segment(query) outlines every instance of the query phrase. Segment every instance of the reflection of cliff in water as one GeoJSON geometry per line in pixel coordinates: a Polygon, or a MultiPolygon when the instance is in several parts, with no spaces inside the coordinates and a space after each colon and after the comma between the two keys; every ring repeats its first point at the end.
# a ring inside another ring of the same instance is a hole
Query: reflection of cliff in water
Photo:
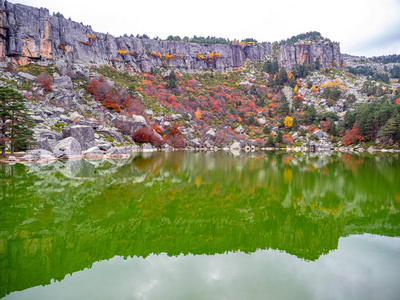
{"type": "Polygon", "coordinates": [[[400,176],[399,156],[355,156],[350,154],[306,156],[291,154],[256,153],[236,157],[223,153],[172,152],[168,153],[138,153],[127,160],[88,161],[84,160],[57,161],[47,165],[0,165],[2,181],[1,229],[0,239],[1,285],[0,295],[38,285],[48,284],[51,279],[61,280],[67,274],[89,267],[95,262],[117,256],[146,256],[152,253],[166,252],[170,255],[187,254],[212,254],[240,250],[246,252],[269,248],[278,249],[311,261],[337,247],[339,237],[357,233],[372,233],[390,236],[400,236],[399,221],[400,193],[397,181],[400,176]]]}

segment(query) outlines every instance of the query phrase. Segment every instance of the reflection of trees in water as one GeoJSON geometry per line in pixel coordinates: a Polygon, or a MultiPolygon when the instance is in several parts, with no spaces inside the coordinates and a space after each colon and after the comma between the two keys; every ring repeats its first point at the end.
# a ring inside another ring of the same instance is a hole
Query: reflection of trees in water
{"type": "Polygon", "coordinates": [[[225,153],[180,152],[136,153],[128,160],[84,161],[58,161],[48,165],[1,165],[2,191],[0,250],[0,261],[8,277],[0,295],[32,286],[49,283],[51,278],[61,279],[68,273],[83,269],[97,261],[118,255],[127,256],[131,255],[146,256],[152,253],[167,252],[170,256],[182,253],[211,254],[237,250],[252,252],[259,248],[279,249],[303,258],[313,260],[337,247],[339,236],[367,232],[395,236],[399,236],[398,212],[400,203],[394,199],[400,194],[396,184],[400,174],[398,156],[365,156],[351,159],[348,155],[299,155],[291,153],[278,154],[263,152],[234,157],[225,153]],[[37,279],[31,278],[32,273],[37,274],[37,279]]]}

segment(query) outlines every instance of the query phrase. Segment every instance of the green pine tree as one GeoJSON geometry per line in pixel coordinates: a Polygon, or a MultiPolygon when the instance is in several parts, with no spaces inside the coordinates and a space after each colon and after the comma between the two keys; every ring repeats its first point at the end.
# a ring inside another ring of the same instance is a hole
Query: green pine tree
{"type": "Polygon", "coordinates": [[[270,134],[267,140],[266,146],[269,147],[274,147],[275,145],[275,141],[273,136],[271,135],[270,134]]]}
{"type": "Polygon", "coordinates": [[[276,138],[276,142],[278,143],[282,143],[283,141],[283,135],[282,131],[278,131],[277,137],[276,138]]]}
{"type": "Polygon", "coordinates": [[[176,76],[174,71],[172,69],[169,76],[169,80],[167,86],[168,89],[173,89],[177,87],[176,84],[176,76]]]}
{"type": "Polygon", "coordinates": [[[1,121],[0,128],[1,147],[2,155],[5,155],[6,143],[9,140],[11,154],[14,154],[14,150],[26,150],[33,140],[33,131],[30,129],[33,128],[33,123],[28,114],[25,104],[26,101],[21,94],[9,87],[1,86],[0,89],[0,117],[1,121]]]}

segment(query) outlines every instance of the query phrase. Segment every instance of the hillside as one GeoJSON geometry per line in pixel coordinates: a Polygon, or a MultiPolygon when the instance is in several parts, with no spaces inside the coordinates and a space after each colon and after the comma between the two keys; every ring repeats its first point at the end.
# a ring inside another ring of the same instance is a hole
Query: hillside
{"type": "Polygon", "coordinates": [[[90,27],[65,19],[61,16],[51,16],[47,10],[0,1],[1,21],[0,49],[1,59],[0,79],[3,86],[9,86],[19,91],[27,100],[27,106],[36,125],[34,129],[37,147],[52,151],[58,141],[70,135],[71,127],[81,125],[93,131],[93,145],[123,146],[137,148],[149,143],[156,147],[172,148],[257,147],[316,147],[329,149],[335,147],[367,148],[372,147],[398,148],[400,136],[400,107],[399,62],[396,57],[362,58],[341,54],[339,44],[310,33],[272,44],[234,41],[229,44],[204,44],[181,41],[164,41],[133,37],[117,37],[92,31],[90,27]]]}

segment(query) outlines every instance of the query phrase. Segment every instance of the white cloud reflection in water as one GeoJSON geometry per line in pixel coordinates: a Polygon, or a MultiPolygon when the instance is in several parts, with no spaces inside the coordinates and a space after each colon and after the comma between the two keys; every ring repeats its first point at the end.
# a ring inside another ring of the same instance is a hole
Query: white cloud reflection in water
{"type": "Polygon", "coordinates": [[[61,281],[42,287],[36,287],[8,295],[5,299],[400,299],[400,239],[373,235],[359,235],[339,239],[339,249],[322,256],[314,262],[301,260],[294,256],[275,250],[258,250],[254,253],[246,254],[242,252],[211,255],[182,255],[170,258],[167,254],[151,255],[144,259],[136,257],[124,259],[120,256],[93,264],[93,267],[67,276],[61,281]]]}

